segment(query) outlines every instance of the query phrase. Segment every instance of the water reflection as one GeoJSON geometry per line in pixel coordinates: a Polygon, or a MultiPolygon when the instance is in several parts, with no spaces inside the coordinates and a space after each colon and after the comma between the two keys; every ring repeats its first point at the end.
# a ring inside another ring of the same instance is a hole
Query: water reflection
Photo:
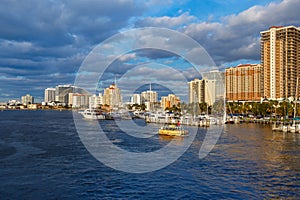
{"type": "Polygon", "coordinates": [[[165,143],[171,142],[175,145],[179,146],[183,146],[184,144],[184,138],[187,136],[173,136],[163,135],[159,135],[159,138],[160,142],[165,142],[163,143],[167,142],[165,143]]]}
{"type": "Polygon", "coordinates": [[[299,188],[299,180],[295,177],[299,177],[300,155],[300,151],[299,147],[300,141],[299,133],[291,133],[273,132],[270,126],[255,124],[244,124],[242,125],[229,125],[225,127],[223,138],[221,140],[218,149],[222,149],[229,159],[247,162],[251,171],[251,178],[256,179],[255,183],[259,190],[266,192],[269,198],[278,198],[287,197],[291,194],[296,193],[299,188]]]}

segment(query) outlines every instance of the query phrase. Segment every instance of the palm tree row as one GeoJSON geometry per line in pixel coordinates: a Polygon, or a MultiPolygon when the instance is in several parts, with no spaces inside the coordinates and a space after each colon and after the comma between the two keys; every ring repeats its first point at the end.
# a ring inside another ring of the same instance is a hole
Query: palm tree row
{"type": "Polygon", "coordinates": [[[296,106],[295,102],[283,101],[279,102],[274,100],[269,100],[271,101],[265,101],[261,103],[259,102],[227,102],[226,107],[226,109],[227,113],[236,114],[251,114],[257,116],[259,115],[264,116],[277,116],[282,117],[289,116],[293,116],[294,112],[294,108],[296,108],[296,116],[299,116],[300,112],[300,105],[296,106]]]}

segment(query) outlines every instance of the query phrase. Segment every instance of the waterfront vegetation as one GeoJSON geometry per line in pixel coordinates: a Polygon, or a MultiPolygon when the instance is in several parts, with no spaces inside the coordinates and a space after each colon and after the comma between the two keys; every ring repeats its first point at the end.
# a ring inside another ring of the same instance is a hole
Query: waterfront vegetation
{"type": "Polygon", "coordinates": [[[264,117],[268,117],[276,119],[277,118],[293,118],[293,117],[295,113],[295,117],[300,115],[300,107],[299,102],[287,101],[281,101],[281,102],[273,100],[269,100],[271,101],[255,102],[227,102],[226,109],[227,113],[229,113],[235,115],[246,115],[264,117]]]}
{"type": "MultiPolygon", "coordinates": [[[[251,116],[258,117],[283,118],[293,118],[294,113],[296,117],[300,115],[300,103],[293,101],[285,101],[267,100],[269,101],[257,102],[226,102],[226,113],[229,115],[235,115],[247,117],[251,116]]],[[[198,103],[187,103],[183,102],[177,106],[173,106],[164,110],[175,113],[189,113],[198,115],[201,114],[212,114],[212,112],[217,110],[220,113],[222,113],[223,106],[222,102],[216,102],[213,106],[209,106],[206,102],[198,103]]],[[[68,110],[73,108],[69,106],[46,106],[38,105],[36,109],[51,109],[68,110]]],[[[130,110],[138,110],[145,111],[147,107],[143,104],[139,105],[136,104],[126,106],[130,110]]],[[[28,106],[16,106],[10,107],[2,107],[2,109],[28,109],[28,106]]],[[[108,109],[106,105],[102,105],[97,108],[105,110],[108,109]]]]}

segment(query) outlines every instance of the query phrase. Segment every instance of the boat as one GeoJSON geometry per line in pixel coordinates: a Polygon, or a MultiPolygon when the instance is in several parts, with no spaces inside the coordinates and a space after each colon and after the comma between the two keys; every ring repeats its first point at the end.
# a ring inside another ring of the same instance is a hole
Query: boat
{"type": "Polygon", "coordinates": [[[110,119],[119,120],[130,120],[132,119],[131,115],[127,112],[128,113],[124,112],[112,112],[108,114],[108,117],[110,117],[110,119]]]}
{"type": "Polygon", "coordinates": [[[88,119],[100,119],[98,120],[102,119],[101,120],[106,118],[104,113],[100,110],[96,109],[88,109],[84,110],[84,111],[80,113],[83,117],[83,118],[88,119]]]}
{"type": "Polygon", "coordinates": [[[282,125],[277,127],[276,123],[274,123],[272,127],[272,131],[282,131],[282,125]]]}
{"type": "Polygon", "coordinates": [[[187,133],[189,132],[182,127],[182,126],[175,125],[171,124],[173,125],[165,125],[160,128],[158,132],[159,135],[163,135],[176,136],[181,136],[189,134],[187,133]]]}

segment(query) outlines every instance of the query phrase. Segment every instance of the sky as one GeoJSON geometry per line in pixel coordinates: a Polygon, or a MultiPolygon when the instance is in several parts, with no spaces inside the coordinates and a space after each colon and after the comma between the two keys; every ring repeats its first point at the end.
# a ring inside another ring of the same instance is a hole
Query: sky
{"type": "MultiPolygon", "coordinates": [[[[61,84],[73,84],[84,61],[93,49],[114,35],[138,28],[155,27],[171,29],[187,35],[200,44],[206,51],[220,70],[240,64],[249,63],[260,63],[260,31],[268,30],[271,25],[284,26],[291,25],[300,26],[300,13],[298,9],[300,5],[300,0],[245,0],[241,1],[233,0],[167,0],[163,1],[159,0],[140,1],[128,0],[27,0],[20,1],[11,0],[3,0],[0,9],[0,103],[13,99],[18,99],[28,93],[35,97],[37,102],[43,101],[44,89],[61,84]]],[[[130,71],[131,78],[139,73],[158,74],[162,77],[170,77],[168,70],[161,70],[168,65],[181,72],[186,79],[191,79],[197,76],[190,65],[177,55],[166,52],[147,50],[134,50],[121,56],[112,63],[100,82],[102,87],[106,87],[116,77],[121,80],[126,73],[130,71]],[[159,65],[164,65],[160,70],[159,65]],[[136,70],[132,70],[137,66],[136,70]]],[[[185,46],[184,42],[178,40],[178,45],[185,46]]],[[[168,48],[173,49],[170,43],[168,48]]],[[[136,85],[136,89],[142,86],[136,85]]],[[[123,81],[124,85],[129,82],[123,81]]]]}

